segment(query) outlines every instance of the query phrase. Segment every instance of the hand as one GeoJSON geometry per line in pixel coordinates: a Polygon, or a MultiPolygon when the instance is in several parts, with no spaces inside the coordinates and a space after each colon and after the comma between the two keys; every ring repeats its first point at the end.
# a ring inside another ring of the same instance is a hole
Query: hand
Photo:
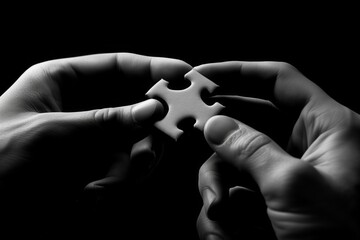
{"type": "MultiPolygon", "coordinates": [[[[278,239],[359,239],[359,220],[360,148],[360,116],[334,100],[289,64],[274,62],[225,62],[223,63],[206,64],[195,68],[202,74],[219,83],[221,87],[234,90],[237,95],[248,94],[253,97],[270,100],[282,111],[298,110],[298,118],[289,137],[289,144],[287,152],[268,136],[233,118],[222,116],[215,116],[207,122],[204,132],[207,142],[216,153],[202,165],[199,174],[199,188],[204,204],[198,220],[198,231],[201,239],[244,239],[244,235],[257,239],[259,235],[266,238],[266,233],[271,233],[271,228],[267,228],[268,218],[278,239]]],[[[268,119],[264,116],[262,122],[268,119]]]]}
{"type": "Polygon", "coordinates": [[[129,173],[136,160],[147,171],[148,165],[153,165],[158,158],[154,143],[149,135],[149,125],[164,114],[162,104],[156,100],[145,100],[145,93],[154,83],[162,78],[172,82],[182,79],[185,73],[192,68],[181,60],[143,56],[126,53],[102,54],[54,60],[34,65],[23,74],[0,98],[0,174],[1,204],[8,199],[8,203],[16,201],[23,211],[27,207],[37,209],[32,204],[45,209],[50,204],[57,202],[63,204],[76,201],[87,183],[87,189],[100,191],[108,186],[120,185],[129,178],[129,173]]]}

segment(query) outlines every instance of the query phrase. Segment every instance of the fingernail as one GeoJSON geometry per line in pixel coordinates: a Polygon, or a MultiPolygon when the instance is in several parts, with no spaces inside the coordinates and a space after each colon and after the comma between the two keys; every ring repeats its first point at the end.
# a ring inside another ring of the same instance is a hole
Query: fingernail
{"type": "Polygon", "coordinates": [[[139,103],[132,108],[132,113],[133,119],[136,123],[141,124],[154,120],[154,118],[158,117],[163,113],[164,109],[161,103],[158,101],[154,99],[150,99],[143,102],[139,103]]]}
{"type": "Polygon", "coordinates": [[[218,116],[211,118],[207,123],[205,127],[205,134],[206,138],[209,142],[213,144],[218,145],[222,144],[227,138],[229,136],[236,130],[238,129],[238,124],[232,119],[228,117],[224,116],[218,116]]]}

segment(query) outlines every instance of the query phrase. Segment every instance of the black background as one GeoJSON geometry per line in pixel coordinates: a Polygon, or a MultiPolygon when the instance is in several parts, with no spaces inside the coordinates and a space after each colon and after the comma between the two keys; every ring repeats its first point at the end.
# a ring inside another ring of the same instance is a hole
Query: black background
{"type": "MultiPolygon", "coordinates": [[[[166,57],[182,59],[193,66],[204,63],[232,60],[261,61],[265,60],[289,62],[341,103],[360,113],[358,95],[359,43],[357,17],[354,12],[354,6],[327,5],[318,7],[301,5],[262,7],[258,5],[246,6],[241,2],[237,5],[222,7],[214,5],[209,10],[205,4],[195,8],[193,5],[170,3],[155,9],[141,4],[127,7],[121,5],[109,6],[82,6],[75,9],[73,5],[64,3],[52,6],[27,6],[3,7],[1,21],[1,68],[0,91],[5,91],[27,68],[36,63],[52,59],[107,52],[131,52],[145,55],[166,57]]],[[[55,223],[62,225],[54,234],[89,236],[97,234],[102,237],[109,236],[121,237],[124,233],[131,234],[132,238],[177,239],[196,239],[196,219],[202,203],[197,190],[197,177],[198,169],[210,153],[200,134],[194,132],[193,141],[182,141],[177,145],[172,145],[154,177],[137,189],[132,191],[133,197],[119,200],[119,196],[109,201],[100,209],[95,210],[91,207],[76,206],[69,210],[67,218],[55,223]],[[128,205],[124,211],[124,206],[119,207],[117,203],[128,205]]]]}

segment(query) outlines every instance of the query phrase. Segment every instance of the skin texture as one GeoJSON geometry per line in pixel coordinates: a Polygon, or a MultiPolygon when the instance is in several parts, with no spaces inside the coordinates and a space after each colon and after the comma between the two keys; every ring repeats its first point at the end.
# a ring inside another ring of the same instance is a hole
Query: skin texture
{"type": "Polygon", "coordinates": [[[207,122],[204,132],[206,139],[215,153],[203,164],[199,172],[199,188],[204,204],[198,219],[198,231],[201,239],[276,239],[321,239],[359,239],[359,196],[360,170],[360,120],[359,115],[334,100],[292,66],[286,63],[274,62],[223,62],[202,65],[195,68],[201,73],[236,95],[244,95],[269,100],[281,111],[289,113],[293,118],[292,130],[288,136],[289,141],[286,151],[268,136],[241,122],[227,116],[215,116],[207,122]]]}
{"type": "MultiPolygon", "coordinates": [[[[155,100],[144,101],[144,93],[157,81],[163,78],[176,85],[192,67],[177,59],[158,58],[126,53],[93,55],[49,61],[30,67],[0,98],[0,181],[2,214],[1,223],[3,233],[38,235],[48,231],[60,233],[65,225],[73,221],[77,227],[77,218],[62,222],[61,218],[74,210],[72,204],[89,192],[96,195],[114,190],[126,195],[131,182],[146,175],[159,158],[156,136],[150,135],[150,126],[164,115],[163,105],[155,100]],[[15,225],[15,230],[6,227],[15,225]]],[[[254,103],[262,109],[270,106],[296,117],[288,123],[293,124],[286,151],[268,136],[243,123],[240,110],[235,119],[228,116],[217,116],[210,119],[205,126],[204,135],[214,153],[203,165],[199,172],[199,188],[204,204],[198,219],[197,227],[201,239],[253,239],[257,237],[287,239],[359,239],[359,151],[359,115],[335,101],[289,64],[274,62],[224,62],[199,66],[195,69],[220,85],[227,95],[238,96],[245,95],[273,102],[237,98],[237,105],[241,102],[254,103]]],[[[266,126],[267,119],[258,121],[266,126]]],[[[218,95],[225,103],[229,100],[218,95]]]]}
{"type": "Polygon", "coordinates": [[[1,206],[3,206],[3,217],[10,226],[24,226],[31,225],[30,229],[36,233],[37,229],[42,233],[47,225],[57,225],[48,220],[72,210],[72,204],[82,198],[84,191],[97,194],[108,189],[120,190],[125,183],[131,182],[146,175],[159,157],[158,147],[150,134],[150,127],[156,120],[161,119],[164,113],[163,105],[157,99],[146,100],[145,93],[154,83],[162,78],[175,83],[192,67],[180,60],[145,56],[127,53],[92,55],[47,61],[33,66],[23,73],[19,78],[0,98],[0,174],[1,206]],[[32,220],[34,215],[38,216],[36,221],[32,220]]]}

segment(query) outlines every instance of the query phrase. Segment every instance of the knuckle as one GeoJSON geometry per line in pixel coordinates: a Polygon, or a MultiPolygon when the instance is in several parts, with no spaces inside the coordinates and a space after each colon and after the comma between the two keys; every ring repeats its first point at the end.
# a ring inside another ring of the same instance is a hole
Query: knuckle
{"type": "Polygon", "coordinates": [[[209,164],[207,160],[204,164],[203,163],[199,170],[199,177],[201,177],[207,172],[209,168],[209,164]]]}
{"type": "Polygon", "coordinates": [[[287,62],[279,61],[266,61],[262,63],[265,64],[263,65],[270,69],[273,69],[275,71],[290,71],[295,68],[294,67],[294,66],[287,62]]]}
{"type": "MultiPolygon", "coordinates": [[[[60,59],[56,59],[58,60],[51,60],[38,63],[31,66],[27,71],[29,73],[35,75],[39,75],[39,74],[43,75],[46,79],[53,81],[59,82],[59,81],[64,79],[73,78],[76,73],[72,67],[71,66],[60,59]]],[[[34,79],[42,79],[38,77],[34,79]]]]}
{"type": "Polygon", "coordinates": [[[109,108],[99,109],[91,111],[93,121],[95,125],[105,130],[107,130],[116,132],[121,131],[125,131],[127,134],[130,131],[139,127],[133,118],[131,110],[131,107],[115,107],[113,108],[109,108]]]}
{"type": "Polygon", "coordinates": [[[289,73],[295,71],[296,69],[292,64],[285,62],[278,62],[277,64],[277,68],[278,68],[280,73],[289,73]]]}
{"type": "Polygon", "coordinates": [[[93,118],[95,123],[101,124],[105,122],[108,118],[110,113],[108,112],[111,110],[107,109],[101,109],[93,111],[93,118]]]}
{"type": "Polygon", "coordinates": [[[124,111],[122,111],[116,108],[103,108],[105,109],[101,109],[95,110],[93,112],[93,118],[95,123],[99,125],[114,125],[123,121],[130,118],[130,117],[125,115],[130,115],[130,112],[124,111]]]}
{"type": "Polygon", "coordinates": [[[31,79],[33,81],[41,78],[42,75],[47,75],[47,74],[44,69],[46,69],[44,65],[44,63],[38,63],[31,66],[25,71],[23,75],[24,75],[28,78],[25,79],[31,79]]]}
{"type": "Polygon", "coordinates": [[[213,170],[208,170],[200,174],[199,175],[199,184],[198,189],[199,187],[200,192],[202,192],[207,189],[211,189],[210,185],[213,185],[214,181],[219,181],[221,177],[219,173],[217,171],[213,170]]]}
{"type": "Polygon", "coordinates": [[[202,164],[199,170],[199,176],[202,176],[203,175],[211,169],[213,169],[217,163],[218,163],[220,159],[218,158],[216,154],[213,154],[209,159],[202,164]]]}
{"type": "Polygon", "coordinates": [[[266,62],[266,63],[270,69],[273,69],[275,75],[279,76],[292,74],[299,71],[293,66],[293,65],[287,62],[283,62],[279,61],[280,62],[272,61],[268,61],[270,62],[266,62]]]}
{"type": "Polygon", "coordinates": [[[251,157],[255,155],[259,155],[265,151],[265,147],[271,143],[272,141],[268,136],[262,133],[257,132],[253,131],[249,131],[245,129],[240,129],[237,133],[233,134],[229,140],[229,144],[236,149],[237,149],[236,153],[240,159],[246,159],[251,157]]]}
{"type": "Polygon", "coordinates": [[[214,171],[212,171],[207,168],[201,167],[199,171],[198,178],[198,188],[200,192],[201,192],[206,189],[210,179],[212,178],[211,175],[214,174],[214,171]]]}
{"type": "Polygon", "coordinates": [[[209,159],[200,167],[198,175],[199,183],[209,183],[216,179],[220,179],[221,177],[221,169],[219,168],[223,167],[223,163],[220,158],[217,157],[217,155],[214,155],[209,159]]]}

